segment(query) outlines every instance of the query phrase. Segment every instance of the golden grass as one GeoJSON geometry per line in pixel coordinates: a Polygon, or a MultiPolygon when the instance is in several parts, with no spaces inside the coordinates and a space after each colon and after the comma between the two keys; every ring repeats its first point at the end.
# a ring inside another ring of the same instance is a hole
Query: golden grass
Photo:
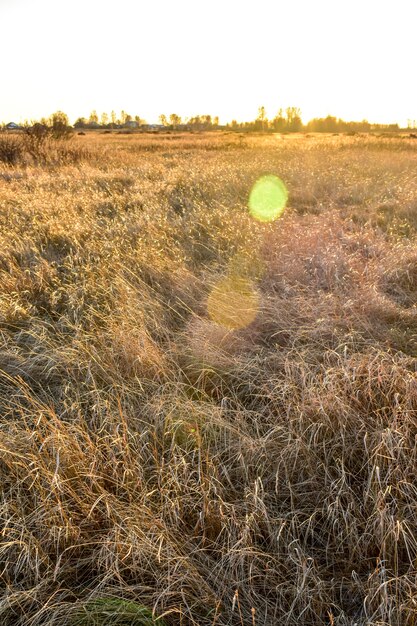
{"type": "Polygon", "coordinates": [[[150,624],[150,611],[166,625],[248,625],[417,626],[416,462],[417,408],[417,254],[417,145],[406,138],[241,136],[221,134],[87,135],[69,142],[66,153],[54,144],[39,162],[19,153],[16,164],[0,163],[0,476],[2,481],[0,566],[2,626],[56,626],[63,624],[150,624]],[[209,316],[206,306],[217,284],[241,270],[256,287],[258,313],[246,328],[224,329],[209,316]],[[248,193],[259,175],[277,174],[289,188],[289,204],[284,216],[273,224],[255,223],[247,211],[248,193]]]}

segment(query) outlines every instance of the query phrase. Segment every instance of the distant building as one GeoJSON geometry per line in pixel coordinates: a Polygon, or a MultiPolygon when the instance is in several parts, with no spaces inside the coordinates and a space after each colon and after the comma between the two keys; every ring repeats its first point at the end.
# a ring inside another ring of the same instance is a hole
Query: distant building
{"type": "Polygon", "coordinates": [[[9,130],[15,130],[20,128],[21,127],[17,124],[13,122],[9,122],[6,126],[6,129],[9,130]]]}
{"type": "Polygon", "coordinates": [[[129,120],[123,125],[127,128],[129,128],[134,129],[139,127],[139,125],[137,121],[133,120],[129,120]]]}
{"type": "Polygon", "coordinates": [[[160,124],[142,124],[140,128],[145,131],[160,131],[165,129],[165,126],[160,124]]]}

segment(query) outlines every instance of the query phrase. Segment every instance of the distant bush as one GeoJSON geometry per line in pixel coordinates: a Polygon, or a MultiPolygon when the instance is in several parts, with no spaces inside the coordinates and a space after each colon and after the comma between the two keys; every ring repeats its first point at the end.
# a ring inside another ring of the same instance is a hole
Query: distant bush
{"type": "Polygon", "coordinates": [[[49,119],[44,119],[39,122],[24,125],[22,128],[23,132],[23,148],[36,163],[44,162],[48,160],[48,155],[51,151],[51,147],[56,142],[62,142],[67,141],[72,138],[74,133],[68,121],[68,118],[65,113],[59,111],[51,115],[49,119]]]}
{"type": "Polygon", "coordinates": [[[77,163],[87,158],[91,155],[90,151],[84,147],[77,146],[67,142],[73,135],[72,129],[66,130],[64,126],[60,127],[61,121],[59,124],[54,126],[43,123],[37,123],[23,127],[23,133],[21,141],[21,150],[29,156],[35,164],[58,163],[62,164],[77,163]]]}
{"type": "Polygon", "coordinates": [[[0,138],[0,162],[5,163],[9,165],[14,165],[18,163],[21,158],[22,154],[22,145],[20,141],[16,138],[4,136],[0,138]]]}
{"type": "Polygon", "coordinates": [[[30,126],[28,125],[23,127],[23,145],[24,149],[32,158],[37,163],[45,159],[47,144],[50,138],[50,129],[44,124],[40,123],[36,123],[30,126]]]}

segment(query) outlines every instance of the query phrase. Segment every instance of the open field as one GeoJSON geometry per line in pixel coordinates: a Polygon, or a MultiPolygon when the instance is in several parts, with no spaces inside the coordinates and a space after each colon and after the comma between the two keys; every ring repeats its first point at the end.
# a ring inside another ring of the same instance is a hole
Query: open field
{"type": "Polygon", "coordinates": [[[149,610],[161,625],[236,626],[417,626],[417,305],[417,140],[397,137],[186,135],[88,135],[46,145],[39,156],[19,150],[11,164],[0,163],[0,476],[1,480],[0,621],[1,626],[141,626],[153,623],[149,610]],[[262,174],[278,175],[289,189],[288,207],[282,217],[271,223],[256,222],[247,210],[249,191],[262,174]],[[216,295],[226,283],[230,309],[222,314],[216,295]]]}

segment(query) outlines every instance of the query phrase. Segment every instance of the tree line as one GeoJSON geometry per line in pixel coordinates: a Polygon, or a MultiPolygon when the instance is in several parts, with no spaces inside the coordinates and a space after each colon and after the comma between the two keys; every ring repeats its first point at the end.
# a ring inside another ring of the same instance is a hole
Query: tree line
{"type": "MultiPolygon", "coordinates": [[[[138,115],[133,116],[122,110],[118,116],[114,110],[109,114],[103,113],[99,116],[95,110],[90,113],[90,118],[80,117],[74,122],[74,128],[94,128],[98,126],[102,128],[113,128],[134,127],[147,126],[146,121],[138,115]]],[[[219,116],[203,115],[199,115],[188,118],[183,118],[179,115],[175,113],[168,114],[170,115],[162,114],[158,117],[159,124],[150,126],[157,126],[172,129],[182,128],[186,126],[202,130],[219,128],[219,116]]]]}
{"type": "Polygon", "coordinates": [[[175,113],[159,115],[159,124],[148,125],[139,115],[132,115],[123,110],[118,114],[113,110],[109,113],[104,112],[99,114],[94,109],[88,117],[78,117],[72,127],[67,116],[63,111],[57,111],[47,118],[42,118],[36,122],[25,122],[20,128],[32,128],[36,125],[39,132],[41,127],[48,130],[54,136],[64,137],[70,135],[71,129],[97,129],[148,128],[172,130],[211,130],[224,129],[243,132],[278,132],[282,133],[309,132],[337,133],[342,132],[366,132],[376,130],[383,130],[394,131],[399,130],[399,124],[373,124],[365,120],[359,121],[345,121],[330,115],[322,118],[314,118],[304,125],[301,115],[301,109],[294,107],[280,108],[274,117],[268,118],[265,107],[260,105],[257,116],[253,121],[240,122],[233,120],[226,124],[219,124],[219,116],[212,116],[208,114],[184,118],[175,113]]]}
{"type": "Polygon", "coordinates": [[[399,130],[399,124],[375,124],[371,123],[366,120],[358,121],[348,121],[329,115],[322,118],[314,118],[304,125],[301,115],[301,110],[297,107],[280,108],[275,116],[270,119],[267,117],[265,107],[261,106],[258,110],[258,116],[254,121],[244,122],[238,122],[234,120],[226,126],[234,130],[247,131],[288,133],[295,132],[321,132],[328,133],[351,132],[367,132],[375,130],[383,130],[394,131],[399,130]]]}

